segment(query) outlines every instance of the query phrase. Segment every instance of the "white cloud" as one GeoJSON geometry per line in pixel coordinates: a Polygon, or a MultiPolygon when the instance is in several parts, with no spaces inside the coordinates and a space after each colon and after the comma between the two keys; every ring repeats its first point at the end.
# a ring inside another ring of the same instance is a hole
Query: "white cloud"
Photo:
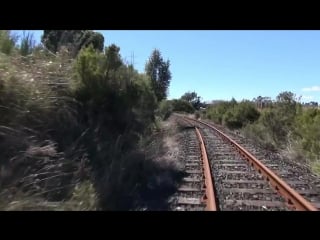
{"type": "Polygon", "coordinates": [[[302,95],[304,96],[300,97],[304,100],[310,100],[314,98],[313,96],[302,95]]]}
{"type": "Polygon", "coordinates": [[[302,91],[320,91],[320,86],[313,86],[311,87],[303,88],[302,91]]]}

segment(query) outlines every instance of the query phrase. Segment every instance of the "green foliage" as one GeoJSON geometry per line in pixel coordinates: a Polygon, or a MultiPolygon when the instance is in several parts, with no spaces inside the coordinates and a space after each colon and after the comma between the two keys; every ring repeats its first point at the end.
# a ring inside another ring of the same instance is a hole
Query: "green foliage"
{"type": "Polygon", "coordinates": [[[243,126],[247,124],[255,122],[259,118],[260,114],[255,107],[254,104],[249,101],[243,101],[238,105],[237,106],[237,114],[239,118],[242,123],[242,127],[243,126]]]}
{"type": "Polygon", "coordinates": [[[154,112],[157,106],[155,97],[151,87],[150,80],[145,75],[139,74],[130,67],[123,65],[119,52],[119,48],[115,45],[110,45],[106,50],[104,54],[98,52],[91,46],[80,51],[75,64],[76,78],[73,87],[74,96],[82,104],[81,113],[85,125],[89,127],[88,142],[90,138],[91,159],[95,159],[93,163],[97,168],[97,171],[103,171],[103,166],[107,163],[106,159],[110,158],[112,152],[110,148],[115,143],[117,138],[121,136],[121,144],[118,145],[119,151],[124,153],[138,142],[141,134],[148,130],[154,121],[154,112]],[[104,149],[103,153],[98,149],[104,149]]]}
{"type": "Polygon", "coordinates": [[[286,126],[287,124],[286,120],[278,109],[274,110],[270,109],[268,109],[264,111],[263,112],[260,119],[259,120],[258,124],[262,124],[266,129],[266,131],[270,133],[272,137],[273,141],[274,141],[279,144],[284,144],[289,130],[286,126]]]}
{"type": "Polygon", "coordinates": [[[15,46],[18,39],[18,36],[12,35],[9,30],[0,30],[0,52],[4,53],[8,55],[11,54],[15,46]]]}
{"type": "Polygon", "coordinates": [[[89,30],[45,30],[41,38],[41,42],[43,43],[46,48],[54,53],[58,52],[62,46],[66,46],[71,52],[72,56],[76,56],[81,49],[87,47],[92,43],[93,48],[99,51],[103,51],[104,42],[104,38],[102,34],[89,30]]]}
{"type": "Polygon", "coordinates": [[[229,128],[233,129],[237,128],[241,128],[242,125],[238,118],[238,117],[234,111],[234,109],[230,109],[224,113],[222,120],[223,125],[227,126],[229,128]]]}
{"type": "Polygon", "coordinates": [[[108,47],[105,48],[105,56],[106,56],[104,68],[105,68],[105,74],[107,79],[109,78],[109,74],[112,70],[115,73],[123,63],[121,59],[120,53],[120,48],[118,47],[114,44],[113,44],[108,47]]]}
{"type": "Polygon", "coordinates": [[[317,166],[317,162],[320,158],[320,146],[319,142],[320,136],[320,111],[316,108],[304,108],[301,104],[296,102],[294,93],[289,92],[282,92],[277,97],[277,102],[274,103],[272,107],[266,108],[262,111],[259,120],[248,126],[244,130],[245,134],[259,143],[265,146],[272,146],[273,149],[280,148],[291,148],[293,143],[295,149],[291,149],[295,155],[310,161],[315,161],[313,166],[317,166]]]}
{"type": "Polygon", "coordinates": [[[223,102],[216,104],[212,106],[209,106],[206,112],[207,118],[208,118],[214,121],[215,123],[222,124],[223,117],[224,115],[228,110],[229,109],[233,107],[233,105],[231,102],[223,101],[223,102]]]}
{"type": "Polygon", "coordinates": [[[277,98],[277,102],[279,103],[283,103],[289,105],[295,104],[295,96],[292,92],[284,91],[286,92],[282,92],[275,98],[277,98]]]}
{"type": "Polygon", "coordinates": [[[93,48],[93,45],[80,52],[75,63],[76,83],[77,85],[75,86],[79,92],[78,94],[83,98],[89,98],[97,93],[97,95],[104,94],[100,92],[106,89],[102,86],[106,83],[103,82],[102,55],[98,54],[93,48]],[[82,93],[82,89],[85,89],[86,93],[82,93]],[[86,96],[83,95],[86,94],[86,96]]]}
{"type": "Polygon", "coordinates": [[[320,149],[320,111],[317,107],[317,103],[310,103],[307,107],[297,102],[296,97],[292,92],[285,91],[280,93],[277,97],[277,101],[272,103],[269,97],[262,98],[261,96],[254,99],[254,102],[244,101],[238,103],[233,99],[228,102],[222,102],[208,107],[205,112],[205,116],[216,123],[224,125],[232,129],[242,129],[242,133],[247,137],[251,139],[256,143],[261,145],[270,150],[282,149],[298,160],[310,163],[314,172],[319,172],[320,149]],[[257,111],[255,104],[261,109],[261,112],[257,111]]]}
{"type": "Polygon", "coordinates": [[[140,161],[142,157],[137,153],[132,153],[132,150],[137,148],[142,136],[149,133],[155,121],[155,110],[157,107],[157,101],[149,77],[143,74],[139,74],[133,67],[124,65],[119,52],[120,48],[115,45],[112,45],[106,48],[104,54],[95,51],[92,46],[86,49],[82,49],[77,58],[75,65],[76,77],[73,89],[75,98],[83,105],[80,109],[84,125],[89,129],[86,138],[86,144],[96,180],[96,186],[100,194],[100,201],[104,209],[122,209],[126,206],[132,205],[131,197],[143,174],[141,169],[144,163],[140,161]],[[133,157],[133,154],[137,154],[138,157],[133,157]]]}
{"type": "Polygon", "coordinates": [[[319,143],[320,135],[320,111],[317,109],[306,109],[300,114],[302,115],[297,116],[295,124],[295,132],[297,136],[297,139],[299,139],[301,143],[302,148],[308,156],[308,158],[313,160],[318,159],[320,159],[320,141],[319,143]]]}
{"type": "Polygon", "coordinates": [[[26,56],[32,53],[32,52],[35,47],[35,41],[33,39],[33,34],[27,33],[26,36],[24,31],[23,36],[21,41],[20,50],[19,48],[21,56],[26,56]]]}
{"type": "Polygon", "coordinates": [[[70,211],[92,211],[97,210],[98,203],[97,194],[97,193],[93,185],[90,181],[86,180],[76,185],[72,193],[72,197],[67,201],[60,205],[56,210],[70,211]]]}
{"type": "Polygon", "coordinates": [[[175,100],[172,100],[173,111],[180,112],[190,113],[194,113],[195,110],[191,104],[187,101],[178,99],[173,99],[175,100]]]}
{"type": "Polygon", "coordinates": [[[56,90],[59,81],[65,77],[62,70],[56,62],[49,63],[46,59],[38,59],[33,56],[28,57],[28,61],[0,55],[0,62],[5,66],[5,71],[0,72],[1,85],[0,95],[0,164],[2,171],[0,175],[0,188],[4,189],[9,186],[17,187],[26,194],[35,194],[39,198],[56,201],[68,196],[69,191],[78,177],[75,173],[79,167],[78,162],[83,154],[73,142],[81,129],[78,124],[75,111],[76,107],[65,93],[61,95],[62,90],[56,90]],[[55,74],[60,71],[59,79],[55,74]]]}
{"type": "Polygon", "coordinates": [[[279,146],[283,146],[287,144],[289,134],[291,134],[293,130],[293,125],[295,120],[297,108],[297,104],[294,98],[294,94],[290,92],[281,92],[277,97],[277,101],[272,108],[265,109],[262,113],[260,118],[257,124],[261,124],[265,127],[267,132],[271,134],[273,141],[279,146]]]}
{"type": "MultiPolygon", "coordinates": [[[[131,100],[134,104],[131,110],[135,113],[135,118],[139,126],[139,132],[144,132],[144,131],[148,132],[150,131],[155,120],[155,111],[158,106],[156,97],[152,89],[150,81],[148,77],[143,74],[136,74],[135,80],[132,82],[133,86],[132,89],[134,93],[131,96],[131,100]]],[[[130,73],[130,69],[126,69],[129,71],[129,80],[131,75],[130,73]]]]}
{"type": "MultiPolygon", "coordinates": [[[[154,167],[150,165],[146,177],[144,155],[139,153],[141,139],[151,133],[154,127],[156,110],[158,103],[150,77],[145,74],[139,74],[133,67],[124,64],[120,55],[120,48],[115,45],[108,46],[103,53],[91,43],[80,51],[76,59],[66,58],[62,49],[56,56],[38,47],[29,58],[12,58],[4,54],[0,53],[0,66],[5,71],[0,71],[0,188],[5,189],[12,183],[23,192],[22,200],[17,197],[21,209],[50,209],[55,204],[54,210],[85,210],[96,209],[96,196],[101,204],[105,204],[102,208],[113,209],[131,206],[135,190],[147,185],[150,177],[154,172],[154,167]],[[39,205],[38,200],[61,201],[65,199],[63,203],[39,205]],[[32,196],[28,200],[25,195],[32,196]],[[128,201],[123,199],[131,197],[128,201]],[[38,202],[31,204],[33,200],[38,202]]],[[[73,42],[76,35],[82,32],[72,31],[66,33],[56,31],[46,34],[47,45],[54,49],[73,42]]],[[[28,54],[31,36],[27,36],[22,47],[22,54],[28,54]]]]}
{"type": "MultiPolygon", "coordinates": [[[[282,148],[286,146],[289,141],[289,136],[293,135],[294,129],[294,124],[297,111],[299,111],[299,105],[296,103],[294,94],[290,92],[281,92],[277,97],[277,102],[272,106],[268,108],[264,108],[262,111],[258,121],[253,122],[252,126],[245,129],[245,133],[251,136],[255,134],[257,137],[253,137],[256,141],[261,143],[263,145],[275,148],[276,146],[282,148]],[[263,134],[259,133],[261,130],[263,134]]],[[[242,111],[246,112],[244,109],[242,111]]]]}
{"type": "Polygon", "coordinates": [[[245,126],[242,130],[244,135],[248,138],[252,140],[257,144],[262,146],[269,150],[273,151],[276,149],[277,145],[274,140],[274,138],[272,135],[272,134],[269,129],[268,129],[263,125],[257,122],[253,123],[255,124],[249,124],[245,126]]]}
{"type": "Polygon", "coordinates": [[[15,195],[11,202],[7,200],[0,199],[0,209],[7,211],[57,211],[92,211],[97,210],[98,202],[98,198],[97,193],[93,185],[90,181],[87,180],[76,184],[73,190],[70,198],[66,201],[57,202],[45,201],[38,197],[28,195],[21,192],[15,195]]]}
{"type": "Polygon", "coordinates": [[[78,51],[83,48],[87,47],[92,44],[93,48],[97,50],[98,51],[102,52],[104,47],[104,38],[102,34],[97,32],[86,30],[81,32],[80,37],[78,37],[79,41],[79,48],[76,50],[78,51]]]}
{"type": "Polygon", "coordinates": [[[164,100],[160,102],[159,107],[159,114],[163,120],[166,120],[170,116],[173,111],[173,106],[172,101],[168,100],[164,100]]]}
{"type": "Polygon", "coordinates": [[[234,101],[231,101],[230,106],[229,104],[230,107],[225,113],[222,120],[223,124],[230,128],[234,129],[238,129],[241,128],[250,123],[252,123],[258,119],[260,114],[259,113],[253,104],[248,101],[244,101],[238,104],[234,103],[234,101]]]}
{"type": "Polygon", "coordinates": [[[65,31],[61,30],[44,30],[43,34],[41,37],[41,41],[42,43],[46,48],[54,53],[56,53],[58,50],[58,45],[59,45],[62,34],[65,31]]]}
{"type": "Polygon", "coordinates": [[[163,59],[159,50],[155,49],[152,53],[149,59],[149,60],[146,64],[145,70],[147,75],[150,77],[153,90],[155,93],[158,102],[163,101],[161,100],[166,99],[167,95],[167,91],[170,84],[171,77],[171,73],[169,68],[170,64],[169,60],[165,61],[163,59]]]}
{"type": "Polygon", "coordinates": [[[281,115],[282,121],[286,126],[287,127],[291,128],[294,122],[294,119],[296,115],[297,106],[297,102],[295,100],[295,95],[291,92],[281,92],[277,97],[277,102],[275,107],[277,112],[281,115]]]}
{"type": "Polygon", "coordinates": [[[191,104],[191,103],[185,100],[178,99],[174,99],[172,100],[162,100],[159,105],[158,111],[158,115],[163,119],[166,120],[172,114],[170,113],[177,112],[190,113],[194,113],[195,110],[191,104]]]}
{"type": "Polygon", "coordinates": [[[191,103],[194,109],[198,110],[204,105],[201,102],[201,97],[196,94],[198,93],[194,92],[188,92],[184,94],[181,98],[181,100],[185,100],[191,103]]]}

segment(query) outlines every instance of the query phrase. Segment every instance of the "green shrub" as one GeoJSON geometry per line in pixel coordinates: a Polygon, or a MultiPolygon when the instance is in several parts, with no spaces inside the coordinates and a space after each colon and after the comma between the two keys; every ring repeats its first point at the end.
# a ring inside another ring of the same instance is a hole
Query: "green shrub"
{"type": "Polygon", "coordinates": [[[228,109],[232,107],[232,105],[230,102],[224,101],[222,102],[212,106],[209,106],[206,113],[207,118],[208,118],[218,124],[222,124],[223,116],[227,111],[228,109]]]}
{"type": "Polygon", "coordinates": [[[171,114],[173,111],[173,106],[171,101],[169,100],[164,100],[160,102],[159,107],[159,114],[163,120],[164,120],[168,119],[171,114]]]}
{"type": "Polygon", "coordinates": [[[13,35],[7,30],[0,30],[0,52],[4,53],[8,55],[11,54],[15,46],[18,39],[19,38],[15,35],[13,35]]]}
{"type": "Polygon", "coordinates": [[[310,160],[320,159],[320,141],[319,143],[320,135],[320,111],[317,109],[306,109],[305,111],[301,112],[301,114],[297,116],[295,124],[295,129],[296,139],[298,139],[305,154],[310,160]]]}
{"type": "MultiPolygon", "coordinates": [[[[0,72],[0,186],[4,191],[12,187],[18,188],[22,197],[16,196],[17,202],[16,209],[33,209],[80,210],[96,209],[99,201],[101,209],[128,209],[139,196],[135,191],[137,185],[146,186],[155,168],[145,161],[144,153],[139,151],[141,140],[152,133],[155,121],[155,114],[158,104],[149,76],[139,73],[132,67],[124,64],[119,53],[120,48],[115,45],[108,46],[103,53],[91,46],[82,49],[75,60],[71,59],[69,54],[61,51],[56,55],[38,46],[32,54],[25,58],[14,58],[0,53],[0,67],[5,70],[0,72]],[[42,200],[46,202],[55,201],[60,203],[42,205],[37,203],[42,200]],[[35,204],[30,204],[34,200],[35,204]]],[[[29,54],[31,45],[27,38],[21,48],[21,55],[29,54]]]]}
{"type": "Polygon", "coordinates": [[[258,119],[260,115],[253,103],[251,103],[248,101],[243,101],[239,103],[233,100],[229,102],[222,102],[210,107],[206,112],[206,116],[210,119],[219,124],[222,124],[228,127],[233,129],[237,129],[241,128],[250,123],[252,123],[258,119]]]}
{"type": "Polygon", "coordinates": [[[192,104],[185,100],[175,99],[173,100],[172,101],[173,111],[189,113],[194,113],[195,109],[193,108],[192,104]]]}

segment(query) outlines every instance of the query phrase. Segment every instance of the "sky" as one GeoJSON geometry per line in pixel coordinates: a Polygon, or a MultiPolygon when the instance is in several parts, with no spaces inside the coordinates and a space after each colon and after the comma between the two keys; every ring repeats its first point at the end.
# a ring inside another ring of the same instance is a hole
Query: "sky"
{"type": "MultiPolygon", "coordinates": [[[[140,72],[144,72],[145,65],[153,50],[158,48],[165,60],[170,60],[172,77],[169,89],[169,99],[181,97],[186,91],[195,91],[204,101],[217,100],[229,100],[233,97],[238,101],[245,99],[251,100],[258,96],[266,96],[275,99],[280,92],[290,91],[301,97],[302,102],[316,101],[320,103],[320,31],[292,30],[249,30],[209,30],[201,31],[182,30],[96,30],[104,35],[106,46],[113,43],[119,46],[121,56],[129,63],[133,63],[135,68],[140,72]]],[[[39,42],[43,31],[25,30],[33,33],[36,41],[39,42]]],[[[22,31],[15,30],[20,35],[22,31]]]]}

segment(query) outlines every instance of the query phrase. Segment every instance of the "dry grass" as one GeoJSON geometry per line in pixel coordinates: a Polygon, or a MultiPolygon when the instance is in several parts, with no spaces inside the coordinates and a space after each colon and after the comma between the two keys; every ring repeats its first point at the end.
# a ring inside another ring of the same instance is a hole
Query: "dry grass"
{"type": "MultiPolygon", "coordinates": [[[[63,56],[50,56],[43,52],[38,52],[28,57],[0,55],[0,168],[0,183],[1,191],[0,195],[1,209],[8,210],[49,209],[60,206],[67,199],[74,199],[72,192],[75,186],[79,186],[79,181],[84,178],[88,178],[88,162],[85,151],[76,141],[72,142],[68,133],[77,127],[76,108],[71,104],[75,104],[67,96],[72,67],[71,62],[63,56]],[[61,135],[61,140],[56,136],[61,135]],[[61,203],[53,203],[52,201],[61,203]]],[[[65,205],[69,209],[76,205],[70,203],[66,201],[65,205]]]]}
{"type": "Polygon", "coordinates": [[[65,201],[49,201],[44,198],[39,197],[32,195],[31,196],[21,192],[15,193],[15,195],[10,195],[9,191],[2,192],[0,200],[0,210],[7,211],[90,211],[97,210],[98,203],[97,202],[97,194],[91,182],[87,181],[75,185],[72,192],[72,197],[65,201]],[[6,200],[4,200],[6,196],[6,200]]]}
{"type": "Polygon", "coordinates": [[[312,171],[319,176],[320,176],[320,160],[317,160],[311,163],[311,165],[312,171]]]}
{"type": "MultiPolygon", "coordinates": [[[[129,140],[125,133],[116,138],[116,134],[104,136],[99,136],[109,131],[101,128],[106,127],[105,122],[91,123],[87,126],[83,122],[83,116],[79,114],[79,104],[70,96],[69,91],[70,80],[72,76],[72,62],[65,56],[53,56],[44,52],[38,52],[30,56],[24,57],[0,55],[0,196],[0,210],[124,210],[145,208],[152,209],[165,209],[166,198],[175,186],[176,179],[179,173],[175,160],[179,154],[176,152],[177,144],[172,134],[161,135],[163,126],[159,125],[157,136],[144,142],[153,144],[142,144],[139,148],[122,150],[129,140]],[[154,161],[153,154],[157,155],[158,161],[154,161]]],[[[166,126],[167,131],[172,127],[166,126]]],[[[110,118],[115,117],[110,114],[110,118]]]]}

